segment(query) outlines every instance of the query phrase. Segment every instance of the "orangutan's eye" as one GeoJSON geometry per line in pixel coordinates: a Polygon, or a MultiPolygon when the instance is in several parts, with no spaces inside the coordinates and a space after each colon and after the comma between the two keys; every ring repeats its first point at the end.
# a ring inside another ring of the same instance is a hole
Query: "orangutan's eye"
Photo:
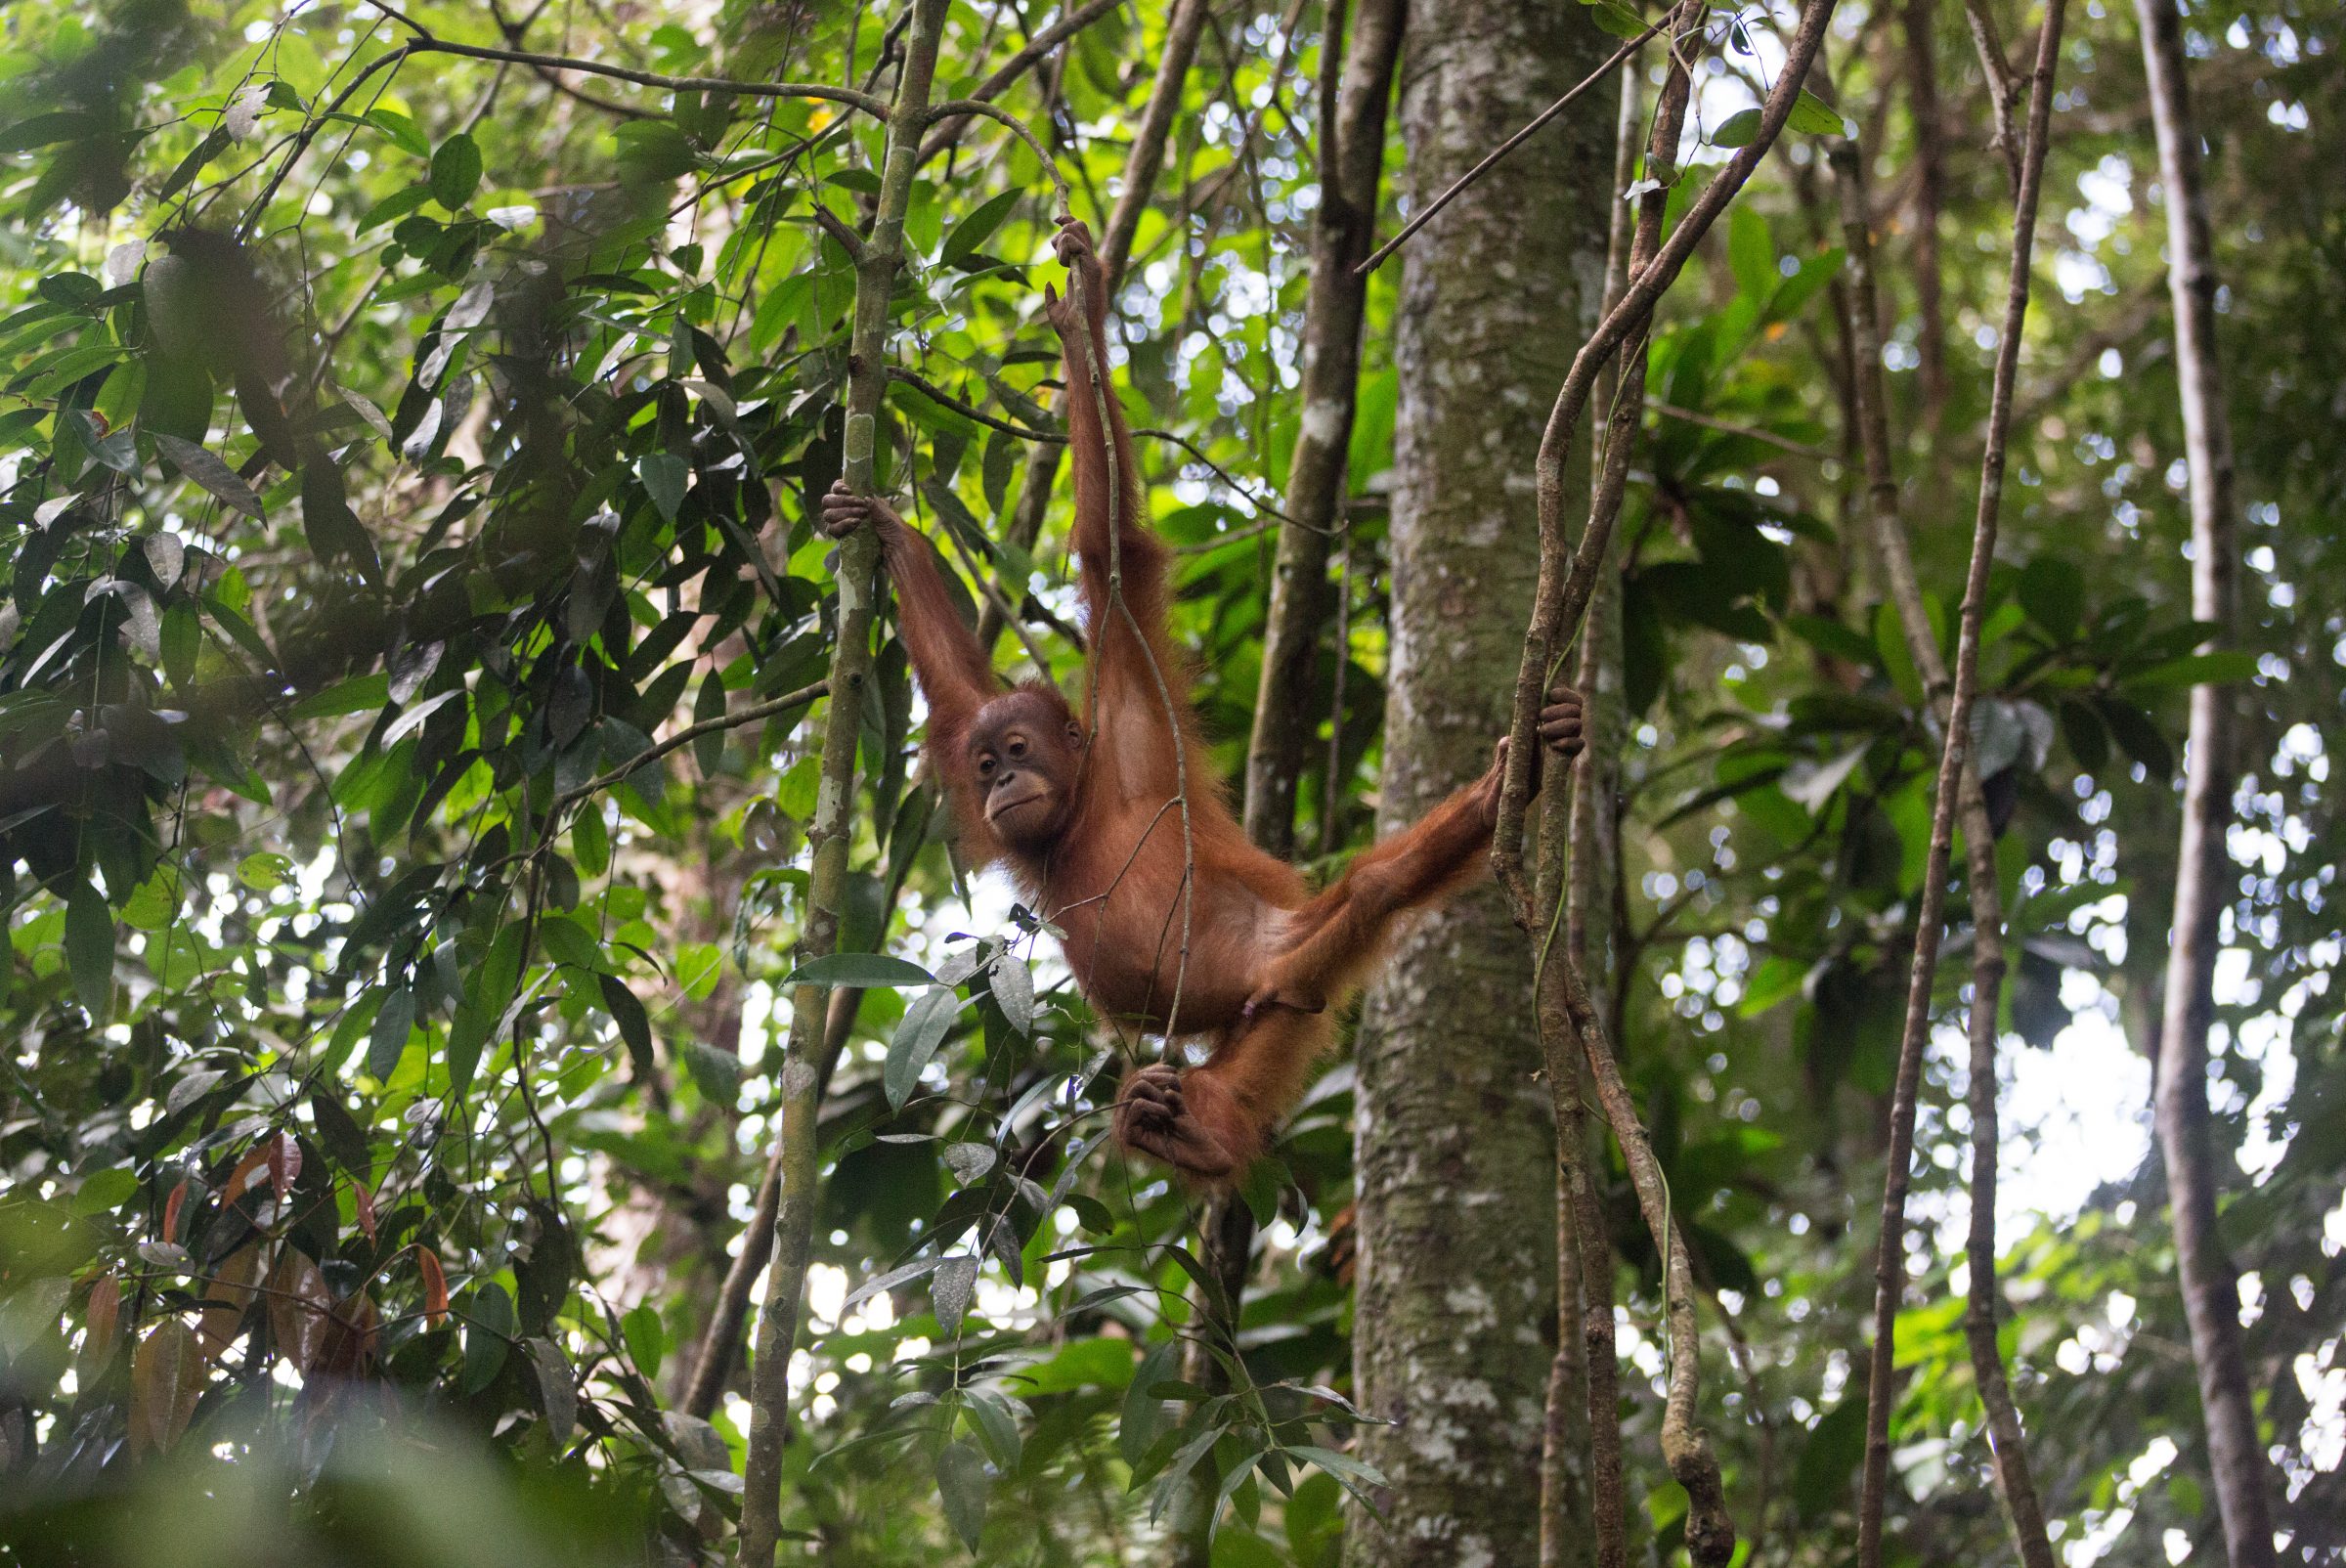
{"type": "Polygon", "coordinates": [[[990,774],[995,765],[995,760],[989,755],[979,757],[977,766],[980,777],[990,774]]]}
{"type": "Polygon", "coordinates": [[[1023,758],[1027,751],[1027,744],[1022,737],[1013,737],[1008,744],[1008,751],[1013,758],[1023,758]]]}

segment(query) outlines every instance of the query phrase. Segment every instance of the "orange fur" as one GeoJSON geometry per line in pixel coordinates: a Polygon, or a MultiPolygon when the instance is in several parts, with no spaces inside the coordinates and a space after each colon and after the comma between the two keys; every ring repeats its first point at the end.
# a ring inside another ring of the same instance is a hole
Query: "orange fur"
{"type": "Polygon", "coordinates": [[[1064,933],[1064,958],[1095,1008],[1122,1024],[1210,1038],[1210,1058],[1196,1068],[1149,1067],[1129,1077],[1115,1119],[1119,1139],[1209,1183],[1238,1175],[1305,1087],[1313,1060],[1334,1040],[1336,1012],[1363,983],[1401,917],[1433,903],[1480,874],[1498,806],[1498,765],[1407,830],[1362,853],[1339,881],[1314,897],[1297,871],[1247,841],[1210,769],[1190,699],[1193,675],[1166,632],[1168,550],[1146,527],[1140,474],[1121,409],[1109,395],[1110,430],[1102,431],[1084,339],[1105,359],[1104,288],[1079,229],[1061,239],[1062,257],[1092,269],[1085,294],[1094,307],[1082,332],[1063,327],[1076,516],[1074,539],[1092,648],[1089,695],[1070,707],[1043,689],[1003,692],[979,644],[955,614],[929,547],[908,530],[883,522],[906,647],[930,707],[929,755],[948,788],[972,857],[1005,862],[1038,909],[1064,933]],[[1042,740],[1015,765],[1069,795],[1046,837],[1013,842],[985,814],[989,738],[1008,725],[1042,740]],[[1195,867],[1184,953],[1184,801],[1195,867]],[[1116,500],[1112,523],[1108,491],[1112,460],[1116,500]]]}

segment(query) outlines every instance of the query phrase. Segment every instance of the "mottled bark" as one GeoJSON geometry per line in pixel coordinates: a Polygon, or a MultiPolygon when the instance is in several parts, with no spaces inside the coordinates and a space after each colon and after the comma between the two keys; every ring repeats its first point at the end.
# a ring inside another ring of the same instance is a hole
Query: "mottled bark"
{"type": "Polygon", "coordinates": [[[1243,823],[1251,840],[1283,858],[1292,852],[1296,783],[1319,714],[1305,706],[1328,611],[1327,561],[1346,495],[1368,279],[1353,272],[1373,241],[1392,78],[1406,13],[1404,0],[1364,0],[1344,44],[1340,77],[1323,93],[1321,200],[1311,228],[1311,283],[1301,345],[1299,431],[1292,457],[1264,633],[1261,675],[1247,758],[1243,823]]]}
{"type": "MultiPolygon", "coordinates": [[[[1360,1036],[1356,1196],[1361,1243],[1355,1360],[1359,1397],[1389,1425],[1364,1428],[1361,1451],[1387,1476],[1383,1522],[1359,1517],[1347,1545],[1351,1563],[1413,1568],[1532,1563],[1539,1549],[1538,1490],[1525,1482],[1542,1442],[1555,1288],[1552,1128],[1530,999],[1531,954],[1495,889],[1483,887],[1422,922],[1407,936],[1368,1004],[1360,1036]]],[[[1537,558],[1527,489],[1545,404],[1601,303],[1614,122],[1611,91],[1591,95],[1458,198],[1406,247],[1395,353],[1401,381],[1392,533],[1392,632],[1380,826],[1399,828],[1484,768],[1501,731],[1537,558]]],[[[1613,48],[1581,8],[1516,0],[1432,0],[1413,9],[1403,67],[1402,116],[1409,192],[1425,201],[1590,71],[1613,48]]]]}
{"type": "MultiPolygon", "coordinates": [[[[2171,948],[2165,981],[2155,1095],[2155,1124],[2168,1186],[2180,1282],[2203,1407],[2211,1471],[2232,1568],[2262,1568],[2276,1561],[2266,1460],[2239,1333],[2237,1274],[2220,1234],[2217,1209],[2218,1164],[2211,1138],[2206,1084],[2220,915],[2232,872],[2225,842],[2237,770],[2234,701],[2225,687],[2201,684],[2192,692],[2171,948]]],[[[2190,102],[2181,19],[2172,0],[2137,0],[2167,221],[2168,271],[2192,513],[2194,617],[2217,627],[2210,647],[2236,646],[2238,634],[2238,541],[2232,443],[2216,338],[2216,277],[2198,131],[2190,102]]]]}

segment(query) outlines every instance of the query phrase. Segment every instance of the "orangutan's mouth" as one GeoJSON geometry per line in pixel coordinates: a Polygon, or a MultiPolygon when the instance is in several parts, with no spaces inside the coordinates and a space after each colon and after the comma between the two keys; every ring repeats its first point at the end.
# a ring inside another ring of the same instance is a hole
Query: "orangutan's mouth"
{"type": "Polygon", "coordinates": [[[1048,794],[1041,791],[1030,791],[1014,797],[996,800],[988,808],[989,819],[999,820],[1011,813],[1032,806],[1048,804],[1048,794]]]}

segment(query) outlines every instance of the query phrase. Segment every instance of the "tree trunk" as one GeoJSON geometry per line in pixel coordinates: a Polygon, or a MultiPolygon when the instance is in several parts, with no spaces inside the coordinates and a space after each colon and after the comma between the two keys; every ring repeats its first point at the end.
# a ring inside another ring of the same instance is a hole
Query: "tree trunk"
{"type": "MultiPolygon", "coordinates": [[[[2174,917],[2156,1071],[2155,1123],[2169,1190],[2179,1277],[2203,1406],[2212,1476],[2232,1568],[2260,1568],[2276,1561],[2265,1459],[2238,1326],[2237,1274],[2219,1231],[2206,1079],[2219,919],[2230,875],[2226,840],[2236,769],[2233,700],[2222,686],[2200,685],[2192,692],[2174,917]]],[[[2175,357],[2190,480],[2194,618],[2215,625],[2211,647],[2232,646],[2238,636],[2237,540],[2233,453],[2215,334],[2215,275],[2197,131],[2189,97],[2181,19],[2172,0],[2137,0],[2168,225],[2168,267],[2175,327],[2175,357]]]]}
{"type": "MultiPolygon", "coordinates": [[[[1356,1194],[1361,1242],[1355,1359],[1359,1397],[1387,1425],[1363,1428],[1362,1451],[1387,1477],[1383,1523],[1360,1517],[1348,1543],[1351,1563],[1410,1566],[1536,1562],[1540,1533],[1534,1464],[1541,1449],[1555,1300],[1553,1132],[1532,1009],[1529,949],[1496,888],[1469,892],[1409,933],[1371,997],[1360,1031],[1356,1194]]],[[[1483,769],[1505,723],[1538,558],[1529,489],[1544,408],[1594,320],[1604,273],[1615,116],[1611,87],[1594,93],[1459,196],[1408,244],[1395,349],[1399,374],[1390,660],[1380,827],[1398,829],[1483,769]]],[[[1401,94],[1408,188],[1422,203],[1603,62],[1613,45],[1579,9],[1514,0],[1426,0],[1412,17],[1401,94]]]]}

